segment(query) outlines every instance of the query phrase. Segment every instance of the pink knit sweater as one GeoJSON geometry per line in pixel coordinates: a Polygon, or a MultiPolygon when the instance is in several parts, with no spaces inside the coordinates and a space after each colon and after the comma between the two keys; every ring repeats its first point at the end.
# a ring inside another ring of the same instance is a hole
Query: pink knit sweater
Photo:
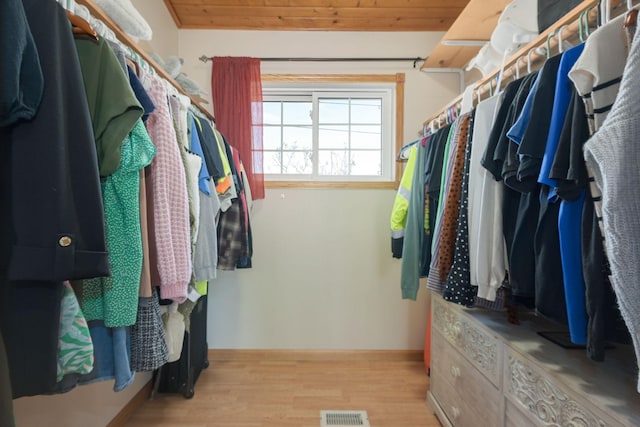
{"type": "Polygon", "coordinates": [[[164,83],[157,77],[144,72],[142,80],[148,93],[156,107],[147,122],[148,132],[157,150],[155,158],[149,167],[149,180],[146,185],[149,205],[152,284],[160,287],[161,297],[182,302],[186,299],[188,284],[192,274],[189,210],[185,172],[176,138],[176,134],[168,107],[167,94],[164,83]]]}

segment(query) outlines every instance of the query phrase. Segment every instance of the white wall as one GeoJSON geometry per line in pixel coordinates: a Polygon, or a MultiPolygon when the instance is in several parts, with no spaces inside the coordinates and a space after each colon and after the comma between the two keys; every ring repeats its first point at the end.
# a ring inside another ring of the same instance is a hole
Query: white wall
{"type": "Polygon", "coordinates": [[[140,41],[140,45],[144,50],[157,53],[165,60],[170,56],[174,56],[178,55],[178,30],[174,21],[165,5],[157,0],[130,0],[134,6],[142,15],[152,28],[152,39],[149,41],[140,41]]]}
{"type": "MultiPolygon", "coordinates": [[[[367,190],[269,189],[264,200],[256,202],[253,212],[254,259],[252,269],[221,273],[210,287],[208,341],[210,348],[302,349],[423,349],[428,301],[426,289],[420,289],[418,302],[402,301],[400,289],[400,261],[391,258],[389,219],[396,190],[367,190]]],[[[198,61],[199,56],[305,57],[413,57],[427,55],[442,35],[437,33],[279,32],[179,30],[179,53],[185,62],[183,70],[209,92],[211,64],[198,61]]],[[[406,73],[404,137],[405,143],[415,139],[423,121],[455,96],[459,90],[458,74],[424,74],[410,62],[345,63],[298,63],[262,62],[262,73],[360,73],[381,74],[406,73]]]]}

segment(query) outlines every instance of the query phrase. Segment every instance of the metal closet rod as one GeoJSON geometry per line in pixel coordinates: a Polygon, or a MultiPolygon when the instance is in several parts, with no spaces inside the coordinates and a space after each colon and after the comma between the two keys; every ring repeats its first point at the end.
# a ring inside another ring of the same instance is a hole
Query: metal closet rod
{"type": "MultiPolygon", "coordinates": [[[[270,62],[372,62],[413,61],[413,68],[416,68],[417,63],[420,61],[424,62],[427,58],[417,57],[408,57],[388,58],[390,57],[382,58],[363,57],[357,58],[332,58],[310,57],[269,57],[265,58],[258,58],[263,62],[269,61],[270,62]]],[[[209,57],[203,54],[199,59],[199,60],[206,63],[207,62],[213,60],[213,57],[209,57]]]]}

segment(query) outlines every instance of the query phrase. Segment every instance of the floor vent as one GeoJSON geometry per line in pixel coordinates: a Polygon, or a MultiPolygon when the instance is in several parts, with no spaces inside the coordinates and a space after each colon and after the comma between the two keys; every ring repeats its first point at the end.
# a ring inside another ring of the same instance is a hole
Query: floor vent
{"type": "Polygon", "coordinates": [[[326,411],[321,411],[321,427],[344,427],[353,426],[370,427],[368,416],[366,411],[332,411],[328,410],[326,411]]]}

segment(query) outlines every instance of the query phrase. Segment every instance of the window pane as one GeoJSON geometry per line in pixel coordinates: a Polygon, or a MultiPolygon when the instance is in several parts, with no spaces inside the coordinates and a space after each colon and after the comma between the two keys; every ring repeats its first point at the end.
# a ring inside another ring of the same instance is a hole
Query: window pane
{"type": "Polygon", "coordinates": [[[382,140],[381,139],[381,126],[373,126],[355,125],[351,127],[351,149],[381,149],[382,140]]]}
{"type": "Polygon", "coordinates": [[[281,124],[281,102],[263,102],[263,124],[281,124]]]}
{"type": "Polygon", "coordinates": [[[319,123],[326,123],[349,124],[349,99],[337,99],[321,98],[318,100],[319,104],[319,123]]]}
{"type": "Polygon", "coordinates": [[[281,149],[281,126],[264,126],[263,131],[263,149],[268,150],[276,150],[281,149]]]}
{"type": "Polygon", "coordinates": [[[319,130],[319,139],[318,141],[320,149],[332,149],[330,148],[347,149],[349,146],[349,126],[338,126],[320,125],[319,130]]]}
{"type": "Polygon", "coordinates": [[[344,176],[349,174],[349,153],[345,150],[321,150],[319,153],[319,173],[322,175],[344,176]]]}
{"type": "Polygon", "coordinates": [[[284,151],[282,154],[282,174],[311,174],[313,169],[312,166],[312,151],[284,151]]]}
{"type": "Polygon", "coordinates": [[[381,151],[351,151],[351,175],[382,176],[382,158],[381,151]]]}
{"type": "Polygon", "coordinates": [[[310,150],[312,147],[312,131],[311,126],[283,126],[283,149],[288,150],[310,150]]]}
{"type": "Polygon", "coordinates": [[[264,151],[263,155],[264,169],[264,174],[281,174],[281,154],[278,150],[277,152],[271,151],[264,151]]]}
{"type": "Polygon", "coordinates": [[[382,99],[351,99],[351,123],[374,124],[379,124],[382,120],[382,99]]]}
{"type": "Polygon", "coordinates": [[[283,124],[306,124],[311,125],[312,121],[311,113],[312,107],[312,102],[283,102],[283,124]]]}

